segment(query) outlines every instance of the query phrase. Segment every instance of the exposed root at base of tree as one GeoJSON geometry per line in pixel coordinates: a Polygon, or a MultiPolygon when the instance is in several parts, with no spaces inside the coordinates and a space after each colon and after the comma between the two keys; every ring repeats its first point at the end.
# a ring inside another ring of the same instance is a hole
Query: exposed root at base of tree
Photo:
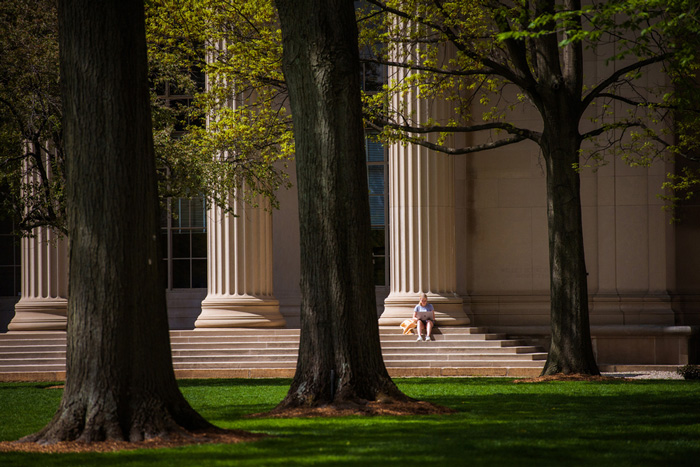
{"type": "Polygon", "coordinates": [[[366,416],[389,415],[401,416],[410,415],[440,415],[456,413],[453,409],[424,401],[344,401],[325,405],[308,407],[309,406],[296,407],[284,406],[278,407],[268,412],[247,415],[251,418],[302,418],[325,417],[336,417],[358,415],[366,416]]]}
{"type": "Polygon", "coordinates": [[[41,444],[33,442],[11,441],[0,442],[0,452],[23,452],[56,453],[108,452],[128,450],[170,448],[190,445],[211,444],[232,444],[242,442],[251,442],[269,436],[265,434],[252,433],[239,430],[230,430],[217,429],[198,432],[187,432],[186,436],[178,435],[172,435],[167,438],[159,437],[137,442],[120,441],[110,440],[87,443],[79,441],[64,441],[51,444],[41,444]]]}
{"type": "Polygon", "coordinates": [[[534,383],[554,381],[592,381],[596,382],[611,381],[618,381],[621,379],[614,377],[597,375],[577,374],[555,374],[551,375],[545,375],[532,378],[519,379],[512,381],[515,383],[534,383]]]}

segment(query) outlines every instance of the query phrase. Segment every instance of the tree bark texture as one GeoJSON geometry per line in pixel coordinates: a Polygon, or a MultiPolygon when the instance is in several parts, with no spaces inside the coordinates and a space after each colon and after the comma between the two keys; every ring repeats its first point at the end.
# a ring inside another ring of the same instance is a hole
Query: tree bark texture
{"type": "MultiPolygon", "coordinates": [[[[580,175],[575,166],[579,161],[582,138],[578,128],[584,111],[582,103],[583,81],[583,45],[579,40],[560,48],[557,34],[545,34],[533,40],[532,76],[526,60],[520,61],[519,71],[524,77],[524,90],[530,95],[542,118],[543,131],[538,141],[546,166],[547,207],[550,271],[550,291],[551,345],[542,374],[599,374],[592,348],[590,334],[586,267],[585,262],[581,210],[580,175]]],[[[536,15],[555,14],[556,1],[544,0],[534,4],[536,15]]],[[[566,8],[574,11],[581,8],[580,0],[565,0],[566,8]]],[[[513,48],[513,53],[517,55],[519,49],[513,48]]]]}
{"type": "Polygon", "coordinates": [[[388,374],[381,355],[371,263],[369,202],[361,111],[359,54],[353,2],[346,0],[277,0],[277,5],[283,33],[283,66],[291,103],[296,149],[301,245],[301,337],[297,370],[289,392],[280,406],[316,406],[334,402],[390,399],[409,400],[396,387],[388,374]]]}
{"type": "Polygon", "coordinates": [[[549,99],[546,112],[542,112],[545,122],[541,143],[546,169],[548,233],[549,237],[551,320],[551,345],[542,374],[600,374],[593,353],[590,333],[587,283],[582,224],[580,186],[580,175],[574,164],[578,163],[581,140],[578,130],[578,119],[569,117],[576,114],[576,110],[564,92],[557,92],[558,99],[549,99]]]}
{"type": "Polygon", "coordinates": [[[24,439],[44,443],[73,440],[85,441],[116,440],[135,441],[212,427],[192,409],[178,390],[172,366],[164,290],[159,279],[160,259],[158,248],[158,206],[148,90],[143,3],[135,0],[107,0],[98,2],[65,0],[59,3],[59,20],[64,110],[65,145],[67,156],[67,205],[70,252],[66,386],[60,406],[51,422],[41,431],[24,439]]]}

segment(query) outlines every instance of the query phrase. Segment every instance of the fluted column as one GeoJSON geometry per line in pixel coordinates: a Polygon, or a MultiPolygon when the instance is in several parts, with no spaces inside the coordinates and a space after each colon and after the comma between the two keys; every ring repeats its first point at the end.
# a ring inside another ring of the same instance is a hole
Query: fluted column
{"type": "MultiPolygon", "coordinates": [[[[236,200],[233,213],[228,213],[216,206],[209,208],[208,215],[208,294],[202,304],[202,311],[194,327],[284,327],[285,321],[279,310],[279,303],[273,294],[272,265],[272,215],[261,206],[254,207],[236,200]]],[[[260,203],[265,202],[260,198],[260,203]]]]}
{"type": "MultiPolygon", "coordinates": [[[[416,144],[398,144],[391,145],[389,152],[389,168],[390,264],[391,292],[384,302],[385,310],[379,320],[379,325],[397,325],[411,315],[421,293],[427,294],[436,311],[436,320],[439,325],[466,325],[470,322],[463,308],[463,301],[456,291],[454,159],[450,156],[430,150],[416,144]]],[[[391,106],[393,111],[415,120],[415,124],[425,123],[430,118],[439,121],[450,117],[450,105],[436,99],[422,100],[416,87],[410,87],[403,92],[397,92],[392,99],[391,106]]],[[[411,72],[401,68],[390,68],[389,77],[397,83],[405,82],[411,72]]],[[[415,49],[404,53],[416,54],[415,49]]]]}
{"type": "Polygon", "coordinates": [[[395,145],[390,148],[390,244],[391,292],[384,302],[385,310],[379,321],[379,325],[397,325],[411,315],[421,292],[425,292],[436,309],[436,319],[439,325],[465,325],[470,323],[463,309],[463,299],[456,294],[455,223],[453,160],[449,157],[419,147],[395,145]]]}
{"type": "Polygon", "coordinates": [[[24,237],[21,241],[21,298],[15,306],[15,315],[8,327],[9,331],[22,330],[65,330],[67,321],[68,267],[67,239],[56,234],[48,226],[34,229],[32,237],[24,237]]]}
{"type": "MultiPolygon", "coordinates": [[[[21,297],[15,306],[15,315],[8,326],[8,330],[65,330],[67,322],[68,272],[69,265],[68,252],[68,240],[49,227],[37,227],[32,230],[31,236],[21,238],[21,297]]],[[[34,156],[25,158],[23,165],[23,181],[21,189],[30,196],[35,196],[40,189],[52,176],[51,158],[55,156],[54,149],[50,143],[27,142],[25,148],[26,153],[34,156]],[[41,160],[42,167],[37,166],[37,159],[41,160]]],[[[45,199],[46,203],[54,201],[45,199]]]]}

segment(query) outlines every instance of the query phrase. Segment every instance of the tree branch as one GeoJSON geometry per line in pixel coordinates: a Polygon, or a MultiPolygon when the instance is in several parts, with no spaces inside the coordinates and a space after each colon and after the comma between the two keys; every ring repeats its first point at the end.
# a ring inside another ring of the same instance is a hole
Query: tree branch
{"type": "MultiPolygon", "coordinates": [[[[520,72],[523,84],[529,83],[529,86],[522,88],[534,90],[537,82],[531,72],[527,57],[527,49],[524,42],[510,38],[503,40],[511,60],[515,69],[520,72]]],[[[509,22],[505,17],[495,13],[494,18],[497,28],[503,33],[507,33],[512,32],[509,22]]],[[[493,6],[495,12],[498,6],[493,6]]]]}
{"type": "Polygon", "coordinates": [[[483,151],[521,142],[527,138],[523,136],[513,136],[513,137],[488,143],[462,148],[453,148],[422,140],[415,138],[410,138],[409,142],[416,144],[435,151],[450,155],[461,155],[483,151]]]}
{"type": "Polygon", "coordinates": [[[603,98],[607,98],[625,103],[629,105],[634,107],[638,107],[642,105],[649,105],[642,102],[638,102],[626,97],[617,95],[610,93],[601,93],[596,97],[603,98]]]}
{"type": "MultiPolygon", "coordinates": [[[[582,41],[577,40],[572,43],[565,45],[563,49],[563,74],[565,82],[570,92],[574,95],[580,98],[583,87],[583,73],[579,72],[583,69],[583,45],[582,41]]],[[[566,10],[573,11],[581,11],[581,0],[565,0],[566,10]]],[[[575,31],[580,31],[582,28],[581,16],[577,16],[575,20],[575,31]]],[[[565,31],[565,38],[568,38],[568,33],[565,31]]]]}
{"type": "Polygon", "coordinates": [[[407,133],[419,134],[442,133],[468,133],[491,130],[503,130],[510,134],[518,136],[524,139],[529,139],[535,142],[539,142],[540,137],[540,133],[530,130],[516,127],[512,124],[500,122],[495,122],[466,126],[441,126],[437,125],[418,127],[407,125],[401,125],[387,121],[382,121],[377,123],[370,123],[374,128],[381,131],[383,127],[387,127],[403,131],[407,133]]]}
{"type": "Polygon", "coordinates": [[[657,63],[661,62],[668,58],[670,54],[662,54],[662,55],[651,57],[647,59],[639,61],[635,63],[622,68],[616,71],[590,91],[583,99],[581,111],[583,112],[591,103],[594,99],[602,94],[605,89],[606,89],[618,80],[622,76],[632,71],[657,63]]]}
{"type": "Polygon", "coordinates": [[[471,51],[462,45],[457,36],[450,29],[438,24],[428,21],[421,17],[415,16],[394,8],[388,7],[382,0],[367,0],[367,3],[374,5],[384,12],[392,14],[404,19],[424,25],[443,34],[447,40],[453,44],[458,51],[462,53],[467,57],[487,68],[493,70],[492,74],[503,77],[524,89],[529,89],[529,83],[505,65],[471,51]]]}
{"type": "Polygon", "coordinates": [[[636,127],[643,127],[643,125],[638,121],[631,122],[627,121],[618,122],[597,128],[586,133],[580,136],[582,140],[589,139],[595,137],[612,130],[619,129],[626,129],[636,127]]]}
{"type": "Polygon", "coordinates": [[[443,74],[453,76],[475,76],[496,74],[495,70],[486,68],[462,71],[456,70],[446,70],[435,68],[392,61],[367,58],[364,58],[359,61],[366,63],[375,63],[377,64],[418,71],[425,71],[437,74],[443,74]]]}

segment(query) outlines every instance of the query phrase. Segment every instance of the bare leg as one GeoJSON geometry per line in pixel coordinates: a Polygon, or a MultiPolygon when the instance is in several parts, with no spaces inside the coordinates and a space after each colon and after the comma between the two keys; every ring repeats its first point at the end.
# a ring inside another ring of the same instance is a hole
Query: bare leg
{"type": "Polygon", "coordinates": [[[432,339],[432,334],[433,322],[429,320],[426,325],[427,327],[427,331],[426,333],[427,337],[431,337],[432,339]]]}
{"type": "Polygon", "coordinates": [[[418,320],[417,324],[418,338],[420,339],[423,333],[423,322],[420,320],[418,320]]]}

